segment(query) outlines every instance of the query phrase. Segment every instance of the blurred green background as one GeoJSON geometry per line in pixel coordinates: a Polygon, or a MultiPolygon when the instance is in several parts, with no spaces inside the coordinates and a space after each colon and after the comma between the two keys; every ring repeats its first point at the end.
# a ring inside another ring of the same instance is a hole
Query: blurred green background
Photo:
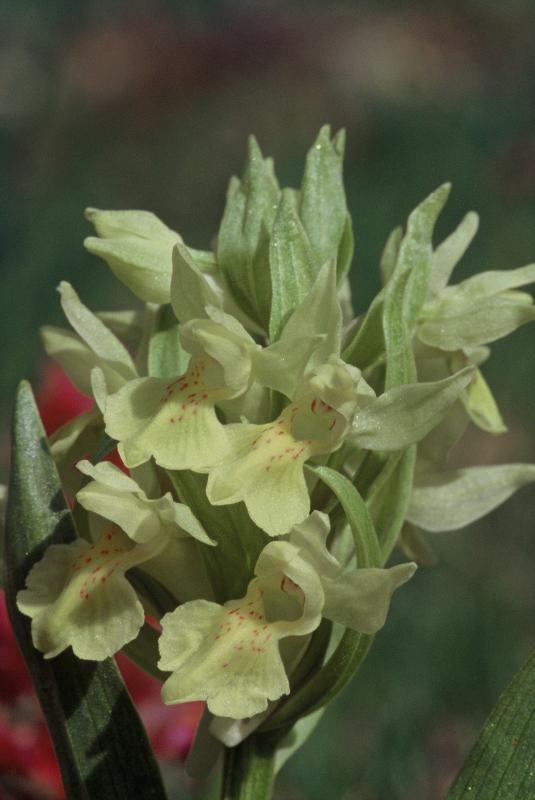
{"type": "MultiPolygon", "coordinates": [[[[247,134],[255,132],[265,153],[275,157],[281,183],[298,185],[305,152],[323,122],[347,129],[346,186],[356,234],[353,286],[355,308],[362,312],[378,287],[377,260],[386,236],[424,196],[446,179],[455,187],[438,229],[441,239],[469,208],[481,212],[481,230],[459,269],[460,278],[479,269],[518,267],[535,259],[535,4],[526,2],[328,2],[135,2],[4,1],[0,2],[0,277],[2,362],[0,396],[4,433],[4,473],[11,397],[22,376],[37,380],[43,363],[36,329],[43,323],[62,324],[55,285],[67,278],[93,309],[119,308],[132,302],[100,261],[85,253],[80,243],[91,230],[83,217],[83,207],[151,209],[195,247],[208,247],[219,223],[229,176],[241,170],[247,134]]],[[[497,512],[469,530],[436,538],[439,565],[422,570],[396,597],[391,614],[357,680],[329,710],[313,738],[282,772],[278,797],[283,800],[440,800],[500,690],[534,645],[535,587],[534,491],[525,489],[497,512]]],[[[498,439],[470,433],[458,458],[465,463],[534,460],[535,331],[527,327],[496,345],[486,371],[509,424],[509,433],[498,439]]]]}

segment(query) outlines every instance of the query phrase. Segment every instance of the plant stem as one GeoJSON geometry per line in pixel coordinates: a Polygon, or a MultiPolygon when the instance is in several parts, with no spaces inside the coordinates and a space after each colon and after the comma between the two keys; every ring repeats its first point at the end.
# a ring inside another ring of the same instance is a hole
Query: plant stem
{"type": "Polygon", "coordinates": [[[220,800],[271,800],[274,780],[274,759],[277,745],[280,735],[266,734],[253,734],[236,747],[225,749],[222,786],[220,800]]]}

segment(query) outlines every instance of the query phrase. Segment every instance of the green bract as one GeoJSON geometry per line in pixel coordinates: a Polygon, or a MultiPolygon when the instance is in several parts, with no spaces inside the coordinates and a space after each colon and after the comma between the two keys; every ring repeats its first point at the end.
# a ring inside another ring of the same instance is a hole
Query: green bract
{"type": "Polygon", "coordinates": [[[310,151],[299,190],[279,186],[273,163],[251,138],[243,178],[232,178],[214,252],[195,251],[153,214],[139,211],[87,211],[97,233],[84,242],[145,305],[133,311],[91,313],[66,281],[59,286],[62,306],[72,330],[47,327],[41,331],[47,353],[57,359],[79,390],[95,399],[95,407],[56,431],[50,444],[66,493],[73,498],[78,539],[49,547],[27,576],[27,587],[18,594],[18,608],[32,620],[33,644],[50,659],[69,647],[82,659],[103,660],[140,636],[129,653],[156,674],[168,673],[161,691],[164,703],[207,700],[212,734],[228,746],[259,730],[286,729],[319,709],[349,681],[387,617],[392,593],[414,575],[414,562],[385,566],[396,544],[418,554],[418,531],[453,530],[471,523],[535,479],[535,465],[448,467],[448,453],[471,421],[494,435],[506,428],[480,368],[490,354],[489,344],[535,318],[532,297],[519,289],[535,281],[535,266],[482,273],[450,286],[451,274],[477,231],[478,217],[470,212],[447,239],[434,248],[433,230],[451,189],[447,183],[428,196],[388,238],[379,266],[383,287],[366,312],[354,320],[347,277],[354,241],[342,180],[344,136],[322,128],[310,151]],[[159,661],[141,631],[146,612],[159,622],[159,661]],[[116,446],[124,469],[101,460],[116,446]]]}

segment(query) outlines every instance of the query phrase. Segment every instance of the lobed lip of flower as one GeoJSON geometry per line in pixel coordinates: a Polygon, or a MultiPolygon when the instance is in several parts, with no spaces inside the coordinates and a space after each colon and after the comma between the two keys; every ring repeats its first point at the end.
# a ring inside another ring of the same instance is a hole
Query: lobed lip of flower
{"type": "Polygon", "coordinates": [[[270,542],[261,553],[245,597],[220,605],[202,600],[187,603],[162,618],[159,667],[172,673],[162,687],[162,697],[166,704],[204,698],[211,712],[218,716],[242,719],[265,711],[268,703],[289,692],[289,685],[284,662],[279,651],[279,642],[288,637],[305,637],[316,629],[323,616],[363,632],[373,633],[384,624],[392,592],[414,574],[416,564],[402,564],[390,569],[357,569],[346,572],[328,550],[326,544],[330,526],[327,515],[315,512],[300,525],[294,528],[288,541],[270,542]]]}
{"type": "Polygon", "coordinates": [[[214,544],[188,507],[174,501],[169,494],[155,500],[149,500],[134,480],[106,461],[94,466],[86,461],[79,464],[81,471],[94,479],[78,495],[79,503],[88,510],[112,521],[94,544],[78,539],[68,545],[52,545],[29,573],[25,589],[17,594],[17,603],[21,612],[32,618],[32,635],[35,646],[50,659],[71,645],[75,654],[84,659],[101,660],[112,655],[137,636],[144,621],[144,611],[135,591],[124,575],[129,569],[154,559],[163,552],[174,537],[193,537],[205,544],[214,544]]]}
{"type": "Polygon", "coordinates": [[[243,500],[252,520],[271,536],[286,534],[292,526],[302,521],[309,513],[310,500],[302,466],[311,456],[331,452],[339,447],[350,428],[351,417],[357,403],[356,387],[361,383],[360,371],[343,364],[339,359],[333,358],[326,367],[316,370],[313,378],[297,391],[296,400],[286,407],[274,422],[258,425],[242,423],[228,425],[226,429],[229,441],[228,454],[209,473],[206,492],[212,505],[225,505],[243,500]]]}

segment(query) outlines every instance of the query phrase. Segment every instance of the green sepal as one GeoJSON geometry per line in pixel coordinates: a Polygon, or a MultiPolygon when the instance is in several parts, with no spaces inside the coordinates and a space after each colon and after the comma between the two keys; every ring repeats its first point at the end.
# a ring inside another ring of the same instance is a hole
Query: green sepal
{"type": "Polygon", "coordinates": [[[535,263],[512,270],[480,272],[455,286],[445,288],[435,300],[428,303],[422,310],[422,321],[417,334],[425,344],[448,351],[477,347],[505,336],[524,324],[535,319],[535,310],[531,295],[516,290],[520,287],[535,282],[535,263]]]}
{"type": "Polygon", "coordinates": [[[434,309],[429,309],[426,313],[431,316],[419,327],[418,335],[422,342],[430,346],[439,348],[445,351],[453,351],[475,347],[495,341],[507,335],[523,325],[535,320],[535,308],[532,304],[532,298],[527,293],[506,293],[475,299],[467,299],[461,296],[450,297],[434,309]]]}
{"type": "Polygon", "coordinates": [[[445,288],[448,283],[454,268],[461,259],[477,232],[479,224],[479,216],[474,212],[468,212],[456,229],[436,249],[433,254],[429,287],[429,293],[434,294],[445,288]]]}
{"type": "Polygon", "coordinates": [[[293,194],[287,190],[283,190],[273,227],[269,250],[269,264],[271,279],[271,309],[269,323],[269,332],[271,341],[277,340],[288,317],[305,297],[312,287],[319,269],[319,265],[306,232],[299,218],[293,194]]]}
{"type": "Polygon", "coordinates": [[[485,515],[504,502],[517,490],[535,481],[535,464],[508,464],[468,467],[463,469],[435,472],[426,469],[418,479],[413,492],[407,515],[407,520],[425,530],[438,532],[462,528],[485,515]]]}
{"type": "Polygon", "coordinates": [[[354,418],[351,436],[352,441],[359,446],[368,449],[389,451],[402,449],[419,441],[437,425],[445,415],[448,409],[457,399],[468,385],[473,373],[473,368],[468,367],[440,381],[417,383],[393,387],[377,398],[372,398],[358,408],[354,418]]]}
{"type": "Polygon", "coordinates": [[[143,728],[113,661],[108,660],[99,664],[80,661],[68,652],[52,660],[44,660],[32,645],[29,621],[18,612],[15,602],[16,593],[24,587],[25,578],[31,566],[39,561],[49,544],[65,544],[74,540],[76,535],[71,516],[64,502],[58,477],[29,385],[23,381],[17,393],[14,420],[12,470],[9,497],[5,550],[6,570],[6,594],[9,616],[43,708],[59,761],[67,796],[92,800],[120,800],[141,795],[152,800],[166,800],[158,769],[143,728]],[[129,755],[128,761],[123,758],[126,751],[129,755]]]}
{"type": "Polygon", "coordinates": [[[535,795],[535,772],[533,768],[533,755],[535,748],[535,654],[533,654],[504,691],[486,722],[484,727],[448,794],[445,800],[514,800],[531,800],[535,795]]]}
{"type": "Polygon", "coordinates": [[[148,375],[155,377],[175,377],[186,372],[191,355],[185,351],[181,344],[179,332],[179,324],[170,305],[165,305],[160,307],[156,313],[154,328],[149,340],[148,351],[148,375]]]}

